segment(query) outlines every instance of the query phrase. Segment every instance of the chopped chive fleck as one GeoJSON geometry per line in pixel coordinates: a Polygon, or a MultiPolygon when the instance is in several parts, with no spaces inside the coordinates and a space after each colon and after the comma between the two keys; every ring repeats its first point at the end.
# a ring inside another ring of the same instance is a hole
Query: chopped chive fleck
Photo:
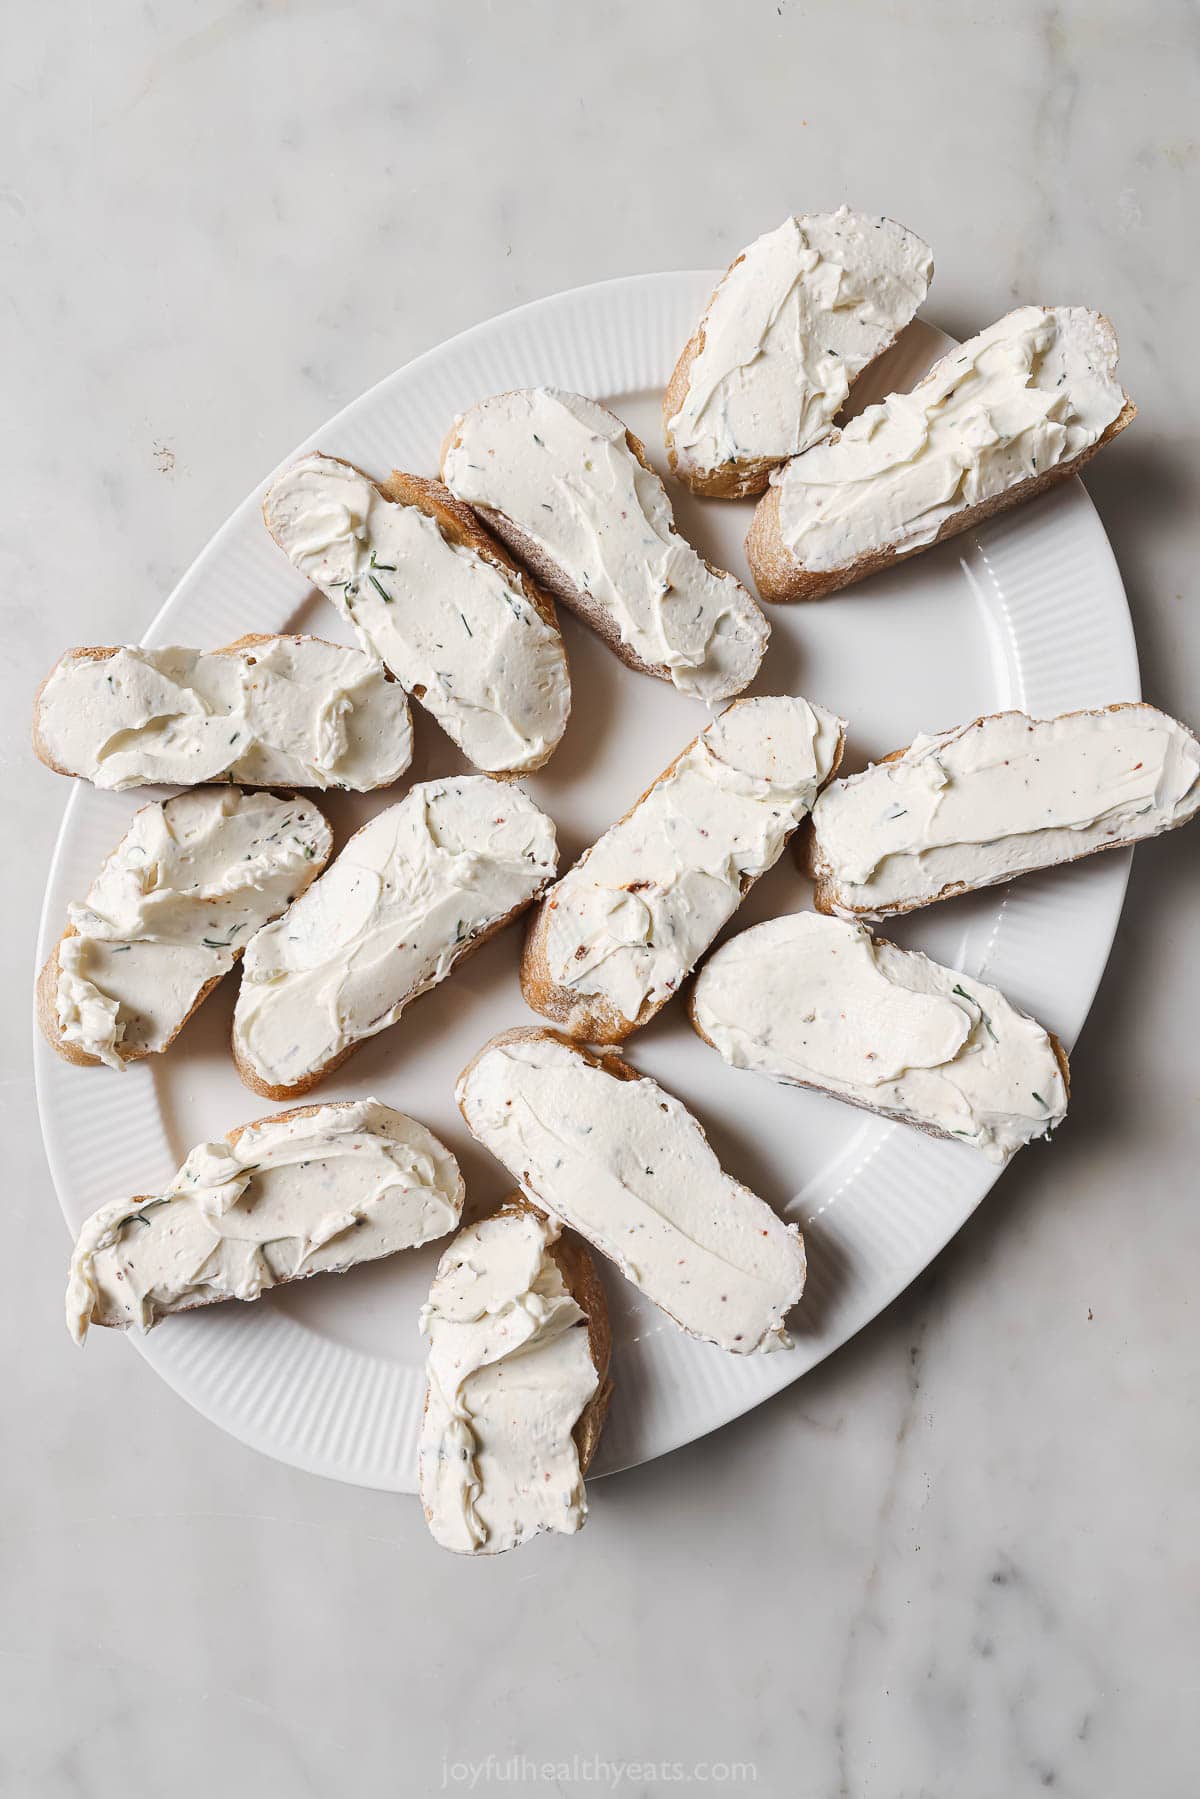
{"type": "Polygon", "coordinates": [[[396,572],[397,565],[386,565],[378,562],[374,550],[372,550],[370,558],[370,567],[373,569],[379,569],[385,572],[396,572]]]}
{"type": "Polygon", "coordinates": [[[373,573],[368,578],[385,603],[389,604],[393,603],[392,596],[389,595],[373,573]]]}
{"type": "Polygon", "coordinates": [[[473,637],[473,633],[464,614],[460,610],[460,617],[463,623],[465,629],[469,637],[473,637]]]}
{"type": "Polygon", "coordinates": [[[956,984],[952,991],[966,1000],[979,1011],[981,1022],[994,1043],[1000,1041],[993,1028],[988,1014],[974,997],[965,991],[960,985],[956,984]]]}
{"type": "Polygon", "coordinates": [[[1035,1090],[1031,1090],[1034,1098],[1045,1110],[1049,1110],[1048,1104],[1042,1096],[1035,1090]]]}
{"type": "Polygon", "coordinates": [[[144,1206],[120,1219],[113,1227],[114,1233],[118,1234],[131,1224],[136,1223],[148,1225],[148,1220],[144,1214],[155,1208],[170,1203],[170,1195],[151,1200],[144,1206]]]}

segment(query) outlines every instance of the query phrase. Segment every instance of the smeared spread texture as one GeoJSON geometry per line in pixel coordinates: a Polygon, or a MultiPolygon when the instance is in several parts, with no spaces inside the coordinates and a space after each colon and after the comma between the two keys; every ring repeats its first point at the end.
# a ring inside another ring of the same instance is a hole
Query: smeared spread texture
{"type": "Polygon", "coordinates": [[[1064,1119],[1068,1095],[1061,1054],[1044,1028],[1012,1006],[998,990],[871,935],[863,926],[809,912],[778,918],[741,933],[720,948],[703,967],[692,994],[691,1013],[698,1031],[735,1067],[753,1070],[783,1082],[816,1087],[842,1099],[971,1144],[1002,1164],[1026,1141],[1047,1135],[1064,1119]]]}
{"type": "Polygon", "coordinates": [[[197,1146],[165,1188],[155,1195],[109,1202],[84,1223],[72,1256],[66,1306],[68,1328],[81,1344],[91,1324],[148,1329],[169,1313],[228,1299],[253,1300],[276,1284],[323,1272],[336,1272],[428,1241],[452,1231],[461,1214],[465,1191],[455,1158],[423,1125],[375,1099],[308,1108],[259,1121],[222,1140],[197,1146]]]}

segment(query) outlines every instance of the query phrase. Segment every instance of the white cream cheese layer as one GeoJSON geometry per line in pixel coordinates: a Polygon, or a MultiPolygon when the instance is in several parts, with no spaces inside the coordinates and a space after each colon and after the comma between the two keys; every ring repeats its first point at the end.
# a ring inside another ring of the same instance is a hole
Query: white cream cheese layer
{"type": "Polygon", "coordinates": [[[804,1248],[796,1227],[785,1225],[761,1199],[722,1170],[697,1121],[682,1104],[650,1079],[619,1080],[549,1032],[493,1040],[461,1077],[456,1096],[472,1133],[509,1169],[527,1195],[569,1225],[616,1263],[629,1280],[687,1331],[739,1355],[791,1346],[782,1324],[804,1288],[804,1248]]]}
{"type": "Polygon", "coordinates": [[[801,698],[782,696],[738,701],[689,745],[671,769],[625,819],[609,830],[547,896],[543,909],[546,969],[553,981],[633,1022],[644,1005],[666,1000],[738,906],[745,883],[772,867],[834,767],[844,727],[841,720],[801,698]]]}
{"type": "Polygon", "coordinates": [[[1138,704],[1038,721],[1016,711],[1000,714],[933,736],[919,736],[901,756],[830,784],[813,808],[815,862],[834,889],[834,908],[877,915],[931,902],[949,888],[985,886],[1122,843],[1147,838],[1188,820],[1200,809],[1200,742],[1186,729],[1150,705],[1138,704]]]}
{"type": "Polygon", "coordinates": [[[569,586],[609,617],[622,642],[653,670],[664,666],[677,689],[711,703],[732,697],[752,680],[766,647],[769,627],[750,594],[732,575],[711,569],[677,531],[666,490],[656,473],[644,468],[627,444],[625,425],[606,408],[582,396],[548,387],[499,394],[481,403],[459,418],[442,466],[445,481],[461,498],[497,513],[558,570],[566,586],[554,589],[570,605],[569,586]]]}
{"type": "Polygon", "coordinates": [[[244,648],[207,652],[178,647],[153,650],[129,645],[102,659],[69,651],[52,672],[40,696],[35,727],[46,751],[57,766],[102,788],[119,790],[152,783],[191,785],[224,779],[259,786],[371,789],[392,784],[409,765],[413,746],[407,696],[374,659],[361,651],[308,636],[278,636],[244,648]]]}
{"type": "Polygon", "coordinates": [[[551,1249],[561,1233],[558,1224],[530,1211],[503,1210],[461,1232],[442,1258],[419,1324],[428,1344],[428,1396],[420,1438],[419,1489],[429,1528],[440,1545],[460,1553],[501,1552],[525,1542],[544,1529],[571,1534],[585,1523],[587,1506],[574,1430],[600,1379],[590,1353],[587,1318],[567,1288],[551,1249]]]}
{"type": "Polygon", "coordinates": [[[1124,408],[1126,398],[1115,377],[1118,348],[1108,321],[1084,308],[1019,308],[942,359],[911,392],[894,394],[852,420],[834,439],[804,452],[771,476],[779,491],[779,535],[796,563],[813,572],[837,571],[882,548],[908,552],[931,543],[948,519],[1081,454],[1095,444],[1124,408]]]}
{"type": "Polygon", "coordinates": [[[149,1329],[165,1314],[228,1299],[253,1300],[276,1284],[323,1272],[334,1272],[445,1236],[460,1220],[464,1186],[455,1158],[424,1126],[375,1099],[315,1107],[309,1114],[268,1119],[242,1130],[233,1143],[223,1139],[196,1147],[163,1192],[136,1200],[118,1199],[102,1207],[83,1224],[72,1256],[66,1303],[67,1328],[81,1344],[91,1324],[149,1329]]]}
{"type": "Polygon", "coordinates": [[[330,599],[371,650],[424,706],[476,767],[491,772],[519,771],[540,764],[562,737],[570,707],[570,682],[561,634],[528,601],[517,578],[463,544],[453,543],[420,507],[387,500],[372,481],[344,462],[314,452],[280,475],[263,502],[268,530],[298,570],[330,599]]]}
{"type": "Polygon", "coordinates": [[[293,1087],[354,1044],[394,1024],[410,1001],[443,980],[474,938],[537,896],[555,873],[556,847],[554,824],[519,788],[500,786],[482,776],[463,776],[416,785],[402,802],[380,813],[351,838],[326,874],[284,915],[258,933],[247,948],[232,1032],[236,1055],[268,1086],[293,1087]]]}
{"type": "Polygon", "coordinates": [[[848,396],[851,384],[910,321],[925,299],[933,270],[930,246],[890,219],[867,217],[843,207],[832,213],[793,217],[749,246],[720,282],[703,320],[703,347],[691,365],[684,399],[667,427],[680,467],[708,475],[729,462],[782,461],[821,440],[848,396]]]}
{"type": "Polygon", "coordinates": [[[83,905],[71,903],[67,916],[75,933],[59,942],[56,1013],[63,1039],[119,1070],[130,1052],[160,1051],[180,1026],[206,984],[227,972],[256,931],[304,890],[329,859],[333,841],[326,818],[307,801],[220,787],[185,793],[137,811],[124,838],[104,864],[83,905]]]}
{"type": "Polygon", "coordinates": [[[1061,1124],[1067,1108],[1067,1088],[1052,1043],[1044,1029],[993,988],[871,935],[862,925],[800,912],[753,927],[725,944],[704,966],[691,999],[694,1022],[729,1064],[791,1083],[814,1086],[849,1101],[968,1142],[994,1162],[1005,1163],[1018,1147],[1061,1124]]]}

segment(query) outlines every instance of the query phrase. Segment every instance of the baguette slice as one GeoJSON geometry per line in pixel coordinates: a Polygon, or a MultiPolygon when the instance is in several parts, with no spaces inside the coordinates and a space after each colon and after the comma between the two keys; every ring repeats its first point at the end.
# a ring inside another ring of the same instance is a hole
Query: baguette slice
{"type": "Polygon", "coordinates": [[[1079,473],[1093,456],[1131,423],[1137,410],[1115,380],[1119,346],[1110,321],[1087,309],[1023,307],[942,358],[910,393],[890,395],[821,444],[782,465],[756,510],[745,546],[760,596],[774,602],[818,599],[966,530],[1079,473]]]}
{"type": "Polygon", "coordinates": [[[790,217],[742,251],[721,279],[696,330],[680,355],[662,402],[664,430],[671,469],[698,495],[737,499],[762,492],[774,467],[826,437],[859,376],[889,348],[925,300],[933,270],[930,246],[893,220],[863,216],[843,206],[832,213],[790,217]]]}
{"type": "Polygon", "coordinates": [[[1109,849],[1124,848],[1185,823],[1200,810],[1200,743],[1189,730],[1148,704],[1129,702],[1038,721],[1016,711],[983,716],[946,732],[919,738],[860,773],[832,782],[815,805],[807,856],[818,912],[870,919],[899,915],[934,902],[1109,849]]]}
{"type": "Polygon", "coordinates": [[[411,1001],[445,979],[461,960],[495,936],[544,890],[556,871],[555,825],[517,785],[500,786],[484,776],[458,776],[417,785],[400,803],[381,812],[350,839],[323,878],[248,945],[232,1029],[232,1051],[240,1077],[253,1091],[274,1100],[302,1097],[341,1065],[359,1044],[397,1022],[411,1001]]]}
{"type": "Polygon", "coordinates": [[[597,1044],[619,1043],[661,1011],[756,881],[771,868],[841,759],[845,722],[797,696],[739,699],[683,750],[626,815],[596,842],[548,893],[532,916],[521,966],[522,991],[528,1004],[577,1038],[597,1044]]]}
{"type": "Polygon", "coordinates": [[[749,592],[731,575],[706,563],[678,532],[666,491],[639,441],[612,412],[592,399],[551,388],[532,388],[491,396],[460,416],[443,446],[442,475],[448,487],[473,506],[532,572],[630,667],[674,684],[679,690],[712,704],[731,698],[752,681],[766,648],[770,627],[749,592]]]}
{"type": "Polygon", "coordinates": [[[312,452],[277,477],[262,504],[266,528],[296,568],[332,602],[368,648],[420,702],[475,767],[501,777],[534,771],[548,760],[566,729],[572,695],[566,655],[552,599],[521,571],[465,504],[438,482],[397,471],[379,485],[347,461],[312,452]]]}
{"type": "Polygon", "coordinates": [[[604,1293],[594,1262],[581,1241],[516,1194],[492,1215],[464,1229],[443,1254],[420,1323],[429,1345],[428,1382],[420,1445],[419,1488],[427,1523],[440,1545],[463,1554],[496,1553],[518,1546],[545,1529],[573,1535],[587,1519],[583,1479],[597,1446],[611,1394],[611,1335],[604,1293]]]}
{"type": "Polygon", "coordinates": [[[84,778],[100,788],[119,790],[155,783],[191,785],[223,780],[254,786],[366,791],[393,784],[409,766],[413,750],[407,695],[371,655],[314,636],[251,634],[217,651],[136,646],[81,646],[67,651],[39,687],[34,703],[33,748],[40,760],[57,773],[84,778]]]}
{"type": "Polygon", "coordinates": [[[195,789],[138,810],[123,838],[101,867],[83,905],[70,905],[68,926],[37,978],[36,1001],[39,1025],[47,1041],[63,1059],[77,1066],[122,1066],[168,1049],[189,1019],[236,962],[253,934],[303,892],[328,863],[333,837],[324,815],[309,801],[223,786],[195,789]]]}
{"type": "Polygon", "coordinates": [[[465,1068],[457,1085],[457,1102],[472,1133],[506,1166],[528,1198],[583,1236],[683,1330],[738,1355],[790,1347],[783,1321],[804,1290],[804,1247],[796,1226],[785,1224],[759,1197],[723,1171],[698,1122],[677,1099],[615,1055],[594,1055],[558,1032],[517,1027],[492,1039],[465,1068]]]}
{"type": "Polygon", "coordinates": [[[755,1071],[789,1085],[807,1087],[937,1136],[969,1143],[1001,1165],[1031,1138],[1048,1136],[1066,1114],[1069,1091],[1068,1057],[1058,1039],[1016,1008],[996,989],[876,937],[860,924],[799,912],[758,925],[730,939],[707,960],[693,988],[689,1008],[694,1029],[733,1067],[755,1071]]]}
{"type": "Polygon", "coordinates": [[[83,1224],[73,1252],[66,1303],[68,1329],[81,1345],[91,1324],[147,1331],[164,1315],[231,1299],[254,1300],[273,1285],[347,1268],[425,1243],[456,1228],[466,1194],[457,1161],[426,1127],[374,1098],[300,1108],[240,1126],[218,1142],[197,1145],[163,1192],[105,1204],[83,1224]]]}

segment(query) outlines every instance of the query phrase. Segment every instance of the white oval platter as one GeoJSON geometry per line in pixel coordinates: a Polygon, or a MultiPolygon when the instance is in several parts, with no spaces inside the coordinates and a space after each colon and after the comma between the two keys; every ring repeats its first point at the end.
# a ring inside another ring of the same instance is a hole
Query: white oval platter
{"type": "MultiPolygon", "coordinates": [[[[713,1430],[798,1378],[873,1318],[928,1264],[989,1191],[997,1171],[975,1152],[728,1068],[691,1032],[677,1003],[628,1045],[629,1057],[697,1111],[725,1165],[805,1229],[811,1269],[790,1352],[742,1360],[687,1338],[606,1268],[615,1335],[614,1402],[594,1473],[635,1465],[713,1430]]],[[[1076,480],[1038,501],[822,604],[768,609],[774,636],[753,692],[804,692],[850,720],[846,772],[926,731],[1013,705],[1040,715],[1139,696],[1137,660],[1122,583],[1100,522],[1076,480]]],[[[441,1247],[171,1320],[132,1345],[203,1415],[255,1448],[313,1472],[378,1488],[413,1492],[424,1379],[417,1316],[441,1247]]],[[[663,466],[660,391],[715,282],[714,272],[680,272],[614,280],[541,300],[472,329],[385,378],[291,454],[316,446],[382,475],[393,466],[431,474],[454,414],[492,391],[544,382],[586,392],[613,406],[663,466]]],[[[238,1080],[227,1051],[236,975],[203,1008],[168,1054],[117,1072],[64,1065],[34,1033],[38,1096],[50,1169],[71,1230],[108,1197],[155,1190],[193,1146],[267,1110],[238,1080]]],[[[1000,987],[1071,1045],[1085,1019],[1117,927],[1128,871],[1128,854],[1099,858],[916,915],[893,935],[1000,987]]],[[[513,1184],[469,1136],[452,1100],[455,1076],[494,1031],[532,1021],[517,987],[518,930],[504,934],[337,1071],[322,1099],[375,1094],[426,1122],[461,1158],[473,1209],[487,1209],[513,1184]]],[[[705,721],[705,711],[660,683],[626,670],[587,630],[565,617],[575,701],[568,735],[548,767],[525,785],[557,820],[564,867],[640,793],[705,721]]],[[[308,629],[346,639],[332,608],[306,588],[268,538],[259,511],[265,480],[205,547],[142,640],[216,646],[250,631],[308,629]]],[[[159,793],[102,794],[78,783],[70,793],[47,885],[38,964],[60,934],[67,900],[81,897],[134,810],[159,793]]],[[[742,546],[751,506],[695,500],[670,482],[680,525],[709,559],[747,578],[742,546]]],[[[950,340],[918,321],[857,393],[858,402],[913,382],[950,340]]],[[[807,904],[808,889],[789,853],[748,899],[734,928],[807,904]]],[[[414,705],[415,781],[465,766],[437,727],[414,705]]],[[[404,788],[383,796],[328,798],[338,841],[404,788]]],[[[104,1332],[88,1355],[123,1353],[104,1332]]]]}

